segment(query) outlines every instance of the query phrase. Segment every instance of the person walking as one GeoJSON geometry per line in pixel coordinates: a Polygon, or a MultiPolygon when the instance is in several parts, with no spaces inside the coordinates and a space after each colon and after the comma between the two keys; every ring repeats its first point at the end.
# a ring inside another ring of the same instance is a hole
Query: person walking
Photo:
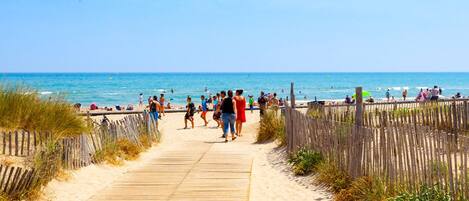
{"type": "Polygon", "coordinates": [[[187,98],[186,112],[185,117],[185,125],[184,129],[187,129],[187,121],[189,120],[191,123],[193,129],[194,127],[194,118],[193,118],[195,111],[195,107],[191,100],[191,98],[189,95],[187,98]]]}
{"type": "Polygon", "coordinates": [[[150,116],[151,118],[155,124],[157,131],[158,129],[158,119],[159,113],[158,115],[158,110],[160,107],[159,103],[157,99],[157,96],[152,96],[154,97],[149,100],[149,104],[150,116]]]}
{"type": "MultiPolygon", "coordinates": [[[[225,142],[228,142],[228,129],[230,129],[232,137],[232,141],[236,139],[235,132],[235,128],[234,126],[236,118],[236,103],[234,99],[233,98],[233,91],[229,90],[228,92],[228,96],[224,98],[223,99],[221,105],[222,116],[223,124],[224,124],[223,131],[225,138],[225,142]]],[[[222,97],[224,97],[225,91],[221,91],[222,97]]]]}
{"type": "Polygon", "coordinates": [[[249,95],[249,108],[251,113],[253,113],[254,101],[253,95],[249,95]]]}
{"type": "Polygon", "coordinates": [[[204,95],[202,95],[201,98],[201,108],[202,110],[201,117],[204,121],[204,126],[207,126],[208,125],[208,121],[206,119],[206,115],[208,110],[207,101],[208,100],[206,100],[204,95]]]}
{"type": "Polygon", "coordinates": [[[246,122],[245,110],[246,106],[246,100],[244,96],[242,96],[243,92],[243,90],[242,89],[238,89],[237,91],[236,89],[236,94],[234,98],[234,99],[236,103],[236,115],[237,113],[236,120],[236,132],[238,136],[242,136],[242,124],[246,122]]]}
{"type": "Polygon", "coordinates": [[[165,106],[164,108],[165,104],[165,99],[164,94],[160,94],[160,111],[163,117],[164,115],[165,117],[165,106]]]}
{"type": "Polygon", "coordinates": [[[220,104],[218,96],[213,96],[213,117],[212,117],[217,123],[217,128],[222,126],[221,115],[220,108],[220,104]]]}
{"type": "Polygon", "coordinates": [[[267,109],[267,105],[268,101],[263,91],[260,92],[260,98],[259,96],[258,101],[260,112],[260,113],[261,118],[264,114],[266,109],[267,109]]]}

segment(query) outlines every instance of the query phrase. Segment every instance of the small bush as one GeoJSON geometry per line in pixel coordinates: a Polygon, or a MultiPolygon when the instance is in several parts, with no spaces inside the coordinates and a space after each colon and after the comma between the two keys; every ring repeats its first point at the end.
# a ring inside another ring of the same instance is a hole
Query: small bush
{"type": "Polygon", "coordinates": [[[366,200],[379,201],[383,201],[387,199],[387,196],[384,183],[383,183],[378,180],[376,180],[369,176],[365,176],[356,179],[352,182],[349,188],[341,190],[335,197],[335,201],[362,201],[366,200]]]}
{"type": "Polygon", "coordinates": [[[292,165],[295,175],[306,175],[312,172],[315,168],[323,159],[322,155],[318,152],[305,148],[301,148],[298,152],[291,156],[291,157],[288,162],[292,165]]]}
{"type": "Polygon", "coordinates": [[[325,185],[330,188],[333,192],[337,193],[341,191],[343,189],[345,189],[349,187],[351,183],[351,179],[346,172],[343,171],[333,164],[326,162],[322,162],[317,165],[317,182],[318,182],[325,185]]]}
{"type": "Polygon", "coordinates": [[[286,142],[285,133],[285,125],[284,118],[278,115],[277,111],[271,110],[267,110],[264,115],[261,119],[258,134],[256,140],[259,143],[267,142],[268,141],[277,140],[279,141],[279,145],[283,146],[286,142]]]}
{"type": "Polygon", "coordinates": [[[153,142],[153,141],[152,137],[147,134],[142,134],[139,136],[139,140],[143,147],[143,148],[147,149],[151,147],[153,142]]]}
{"type": "Polygon", "coordinates": [[[414,193],[410,192],[403,192],[401,193],[397,196],[388,200],[395,201],[424,201],[428,200],[435,201],[451,201],[453,200],[450,195],[450,194],[439,188],[437,185],[431,186],[422,185],[419,190],[419,191],[414,193]]]}

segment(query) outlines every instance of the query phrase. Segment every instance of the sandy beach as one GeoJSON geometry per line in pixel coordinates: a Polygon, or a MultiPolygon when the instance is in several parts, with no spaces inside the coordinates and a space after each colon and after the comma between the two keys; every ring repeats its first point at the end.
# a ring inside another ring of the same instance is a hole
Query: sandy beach
{"type": "MultiPolygon", "coordinates": [[[[291,172],[285,158],[284,150],[277,148],[276,143],[255,144],[255,137],[257,130],[259,118],[258,112],[251,113],[246,111],[247,121],[244,125],[244,136],[232,142],[224,143],[217,143],[224,141],[220,137],[222,133],[221,129],[215,128],[216,124],[213,120],[209,120],[209,127],[202,126],[202,121],[196,113],[195,118],[195,129],[183,129],[184,125],[183,118],[184,113],[167,113],[160,122],[160,129],[162,133],[162,139],[160,144],[143,153],[142,153],[138,160],[126,162],[123,166],[111,166],[106,164],[94,165],[77,170],[67,172],[69,176],[68,179],[54,180],[45,188],[43,200],[58,200],[65,201],[88,200],[97,196],[111,186],[114,182],[126,177],[128,173],[150,164],[168,151],[183,147],[190,142],[210,142],[214,143],[211,147],[212,150],[220,150],[228,148],[232,151],[242,153],[252,159],[252,166],[249,181],[248,192],[249,200],[331,200],[332,196],[322,188],[311,185],[311,177],[295,177],[291,172]]],[[[123,118],[123,115],[112,116],[108,118],[115,119],[123,118]]],[[[212,117],[211,111],[207,116],[212,117]]]]}

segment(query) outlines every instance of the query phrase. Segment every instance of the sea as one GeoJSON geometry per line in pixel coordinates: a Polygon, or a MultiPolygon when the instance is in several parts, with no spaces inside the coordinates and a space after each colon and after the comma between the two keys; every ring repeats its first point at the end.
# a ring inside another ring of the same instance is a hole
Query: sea
{"type": "Polygon", "coordinates": [[[261,90],[267,93],[277,93],[279,97],[286,98],[290,92],[290,84],[294,82],[294,89],[297,100],[342,100],[345,96],[354,94],[355,87],[361,86],[370,93],[376,99],[384,98],[386,90],[390,89],[391,95],[400,98],[403,90],[408,89],[409,98],[415,97],[420,89],[432,88],[435,84],[443,89],[443,96],[450,97],[459,92],[465,96],[469,96],[469,72],[459,73],[330,73],[311,73],[307,72],[295,73],[205,73],[0,73],[0,83],[4,85],[24,85],[35,90],[44,98],[52,96],[60,96],[72,103],[80,103],[85,106],[95,102],[99,106],[106,106],[136,104],[140,93],[144,94],[145,100],[150,96],[164,94],[173,105],[184,105],[187,96],[191,96],[195,102],[200,101],[200,95],[214,95],[222,90],[234,89],[244,89],[244,96],[251,95],[258,97],[261,90]]]}

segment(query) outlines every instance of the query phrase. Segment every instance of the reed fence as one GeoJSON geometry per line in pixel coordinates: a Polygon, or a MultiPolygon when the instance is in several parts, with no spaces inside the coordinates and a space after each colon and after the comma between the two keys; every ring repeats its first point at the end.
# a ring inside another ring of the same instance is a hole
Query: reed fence
{"type": "MultiPolygon", "coordinates": [[[[149,139],[158,138],[160,137],[153,120],[145,113],[141,114],[129,115],[121,120],[115,121],[106,120],[99,122],[93,122],[93,128],[91,132],[74,137],[68,137],[60,139],[57,143],[60,148],[60,158],[61,164],[64,169],[75,169],[87,166],[91,164],[102,162],[97,160],[96,154],[103,149],[106,145],[115,143],[120,139],[127,139],[141,147],[143,146],[139,139],[141,135],[148,135],[149,139]]],[[[33,157],[40,151],[52,136],[48,133],[43,133],[31,131],[4,131],[0,133],[2,138],[0,147],[2,148],[1,152],[3,157],[9,156],[22,158],[33,157]]],[[[33,185],[37,179],[35,172],[32,168],[23,168],[19,167],[2,165],[0,168],[0,192],[10,196],[29,188],[33,185]]]]}

